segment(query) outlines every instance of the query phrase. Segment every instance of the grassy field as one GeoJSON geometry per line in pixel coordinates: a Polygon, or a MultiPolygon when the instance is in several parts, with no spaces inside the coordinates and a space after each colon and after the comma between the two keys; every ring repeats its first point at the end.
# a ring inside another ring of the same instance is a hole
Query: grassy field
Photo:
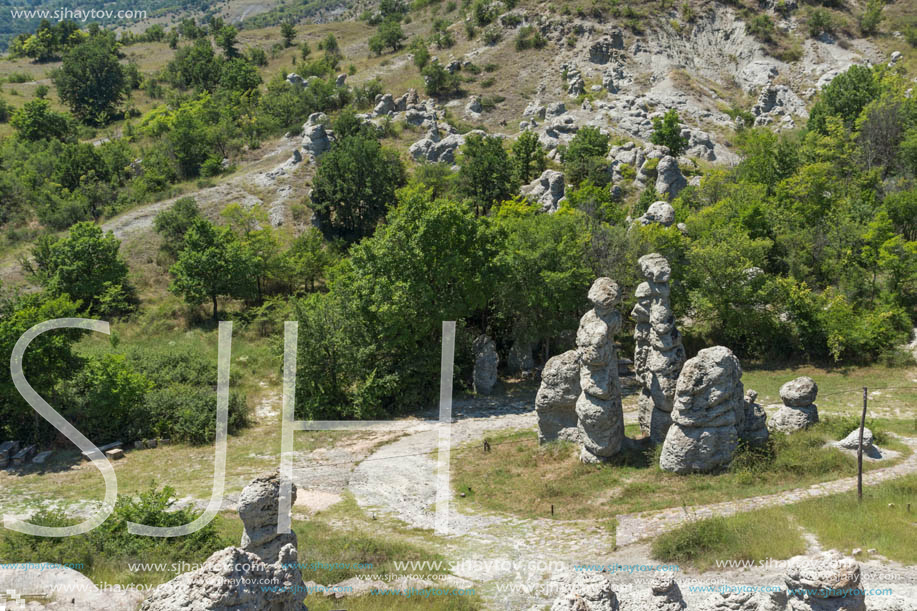
{"type": "Polygon", "coordinates": [[[657,538],[652,545],[652,556],[662,561],[690,565],[702,570],[709,568],[721,559],[759,562],[766,559],[784,559],[805,552],[802,530],[814,533],[822,547],[836,549],[848,554],[854,549],[875,549],[884,557],[906,564],[917,564],[917,507],[917,475],[912,475],[865,489],[863,504],[858,503],[854,492],[834,495],[790,505],[723,517],[692,521],[657,538]],[[911,511],[906,510],[909,502],[913,505],[911,511]]]}
{"type": "MultiPolygon", "coordinates": [[[[512,431],[491,437],[492,452],[468,451],[453,461],[453,483],[456,491],[466,495],[458,501],[469,508],[478,507],[526,517],[553,517],[557,519],[612,519],[618,514],[704,504],[767,494],[856,474],[855,458],[823,445],[828,441],[841,438],[847,431],[829,420],[805,432],[774,438],[774,454],[765,457],[741,452],[730,468],[722,473],[680,476],[658,469],[658,448],[644,451],[624,451],[614,462],[604,465],[583,465],[578,458],[578,447],[564,442],[538,445],[535,431],[512,431]]],[[[908,453],[905,445],[888,438],[884,446],[908,453]]],[[[894,464],[889,461],[864,465],[867,470],[894,464]]]]}
{"type": "Polygon", "coordinates": [[[787,516],[781,507],[739,514],[727,518],[719,517],[692,521],[655,539],[652,545],[652,557],[668,562],[674,562],[681,566],[691,566],[701,571],[712,568],[717,560],[754,561],[769,558],[781,559],[803,554],[806,549],[806,543],[798,527],[786,526],[787,516]],[[783,524],[781,528],[774,528],[774,524],[783,524]]]}

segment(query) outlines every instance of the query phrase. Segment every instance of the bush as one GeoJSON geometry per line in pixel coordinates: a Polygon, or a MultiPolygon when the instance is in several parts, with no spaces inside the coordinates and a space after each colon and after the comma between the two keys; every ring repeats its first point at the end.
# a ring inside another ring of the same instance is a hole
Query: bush
{"type": "Polygon", "coordinates": [[[813,9],[808,13],[807,24],[809,36],[814,38],[824,33],[832,33],[836,26],[834,17],[824,8],[818,7],[813,9]]]}
{"type": "Polygon", "coordinates": [[[547,45],[547,39],[543,37],[541,33],[532,26],[525,26],[518,33],[515,40],[515,47],[517,51],[521,51],[534,48],[539,50],[547,45]]]}
{"type": "Polygon", "coordinates": [[[860,29],[863,34],[868,35],[873,34],[877,32],[880,24],[884,17],[882,13],[884,6],[884,0],[868,0],[865,10],[860,16],[859,21],[860,29]]]}
{"type": "Polygon", "coordinates": [[[460,89],[460,82],[458,76],[449,72],[438,62],[431,62],[422,71],[425,83],[426,93],[431,96],[440,97],[452,95],[458,93],[460,89]]]}
{"type": "Polygon", "coordinates": [[[676,158],[682,154],[687,148],[688,140],[680,134],[682,129],[678,113],[674,109],[670,109],[662,118],[657,117],[652,120],[653,126],[653,131],[650,138],[652,143],[668,147],[671,155],[676,158]]]}
{"type": "MultiPolygon", "coordinates": [[[[210,387],[202,387],[183,384],[172,384],[167,387],[149,392],[144,398],[143,405],[148,433],[144,436],[168,438],[174,441],[196,444],[214,443],[215,437],[217,402],[216,392],[210,387]]],[[[245,396],[237,392],[231,392],[229,396],[228,411],[228,432],[233,435],[248,424],[248,414],[245,396]]]]}
{"type": "Polygon", "coordinates": [[[502,37],[502,29],[498,26],[494,25],[490,26],[484,30],[484,40],[486,44],[490,45],[494,45],[500,41],[502,37]]]}
{"type": "Polygon", "coordinates": [[[913,47],[917,48],[917,23],[908,26],[904,31],[904,35],[907,42],[913,47]]]}
{"type": "MultiPolygon", "coordinates": [[[[189,563],[201,563],[214,552],[230,544],[218,534],[215,521],[210,523],[194,533],[179,537],[151,537],[130,534],[127,530],[127,521],[158,527],[178,526],[192,522],[199,515],[189,508],[170,511],[169,507],[176,491],[168,486],[158,489],[155,484],[135,497],[119,495],[113,512],[104,523],[86,534],[68,537],[41,537],[5,530],[0,537],[0,556],[12,562],[33,562],[39,558],[44,562],[82,566],[76,569],[87,575],[108,577],[112,573],[123,573],[128,562],[172,562],[177,558],[189,563]]],[[[31,523],[42,526],[60,527],[73,525],[81,521],[69,518],[60,510],[41,510],[30,518],[31,523]]],[[[173,575],[167,572],[164,580],[173,575]]]]}

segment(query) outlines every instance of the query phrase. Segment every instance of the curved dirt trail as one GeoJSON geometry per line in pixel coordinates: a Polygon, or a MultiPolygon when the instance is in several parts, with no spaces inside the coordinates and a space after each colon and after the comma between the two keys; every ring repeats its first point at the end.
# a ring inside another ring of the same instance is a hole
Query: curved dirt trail
{"type": "MultiPolygon", "coordinates": [[[[458,512],[456,503],[450,503],[447,540],[448,554],[455,575],[473,581],[493,609],[527,609],[535,605],[549,604],[555,595],[553,578],[570,574],[574,564],[656,564],[642,540],[672,528],[695,516],[726,515],[772,505],[791,503],[848,490],[856,485],[855,478],[845,478],[779,493],[692,508],[690,517],[682,508],[618,516],[617,550],[614,536],[600,524],[590,521],[564,521],[522,518],[481,510],[472,515],[458,512]]],[[[432,418],[423,426],[393,442],[379,447],[352,471],[349,487],[360,506],[396,517],[414,528],[434,529],[436,453],[438,434],[432,418]]],[[[505,400],[456,401],[451,437],[453,447],[484,438],[488,433],[506,429],[535,428],[537,423],[531,400],[505,400]]],[[[712,574],[715,583],[782,583],[783,572],[777,568],[720,570],[712,574]]],[[[866,473],[864,482],[871,485],[917,471],[917,439],[901,438],[916,451],[900,464],[866,473]]],[[[864,563],[864,570],[875,569],[899,575],[892,582],[899,592],[917,593],[917,568],[883,564],[877,560],[864,563]]],[[[623,577],[615,587],[645,589],[638,576],[623,577]]],[[[683,584],[682,588],[689,606],[706,598],[708,594],[691,593],[683,584]]],[[[682,579],[711,579],[711,573],[700,575],[689,572],[682,579]]],[[[462,453],[452,452],[451,461],[462,460],[462,453]]]]}

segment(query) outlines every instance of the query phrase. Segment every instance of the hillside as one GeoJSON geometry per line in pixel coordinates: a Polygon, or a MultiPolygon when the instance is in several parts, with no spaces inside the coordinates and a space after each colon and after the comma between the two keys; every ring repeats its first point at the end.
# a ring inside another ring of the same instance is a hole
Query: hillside
{"type": "MultiPolygon", "coordinates": [[[[110,334],[73,330],[36,337],[23,359],[24,375],[39,394],[93,443],[106,448],[120,487],[116,512],[95,532],[57,541],[0,531],[0,610],[16,577],[3,562],[69,562],[96,584],[158,586],[230,545],[242,537],[248,482],[281,464],[281,412],[291,399],[296,421],[374,421],[368,430],[296,430],[292,463],[299,494],[292,510],[300,560],[330,563],[301,567],[306,586],[353,587],[343,600],[309,591],[308,609],[571,609],[580,594],[607,577],[572,567],[677,562],[687,609],[803,609],[717,600],[686,584],[788,584],[785,567],[711,570],[716,560],[778,560],[835,549],[863,564],[867,587],[895,587],[894,596],[869,598],[868,609],[901,610],[917,592],[912,513],[917,442],[917,4],[908,0],[431,0],[139,1],[145,20],[80,23],[0,19],[0,44],[12,42],[0,65],[0,360],[10,357],[25,331],[49,319],[108,320],[110,334]],[[216,519],[195,535],[162,539],[130,534],[127,521],[180,525],[208,508],[222,408],[227,410],[226,494],[216,519]],[[438,422],[445,321],[456,321],[450,438],[438,422]],[[852,503],[857,460],[849,446],[868,402],[867,497],[852,503]],[[371,589],[439,586],[475,592],[382,604],[371,589]],[[662,458],[670,430],[701,439],[697,469],[662,458]],[[445,508],[452,529],[438,528],[440,459],[453,461],[445,508]],[[296,339],[294,396],[282,398],[291,339],[296,339]],[[565,434],[546,439],[547,403],[561,411],[565,434]],[[215,402],[218,358],[230,362],[228,390],[215,402]],[[797,410],[811,418],[787,435],[780,428],[797,410]],[[422,575],[400,560],[440,562],[422,575]],[[167,563],[150,570],[133,568],[138,561],[167,563]]],[[[0,477],[0,512],[52,526],[70,525],[105,508],[106,484],[65,431],[39,416],[20,394],[21,380],[0,370],[0,445],[9,440],[0,477]]],[[[679,605],[669,584],[650,601],[641,576],[612,577],[623,611],[679,605]]],[[[35,603],[69,611],[96,607],[90,598],[35,603]]],[[[136,609],[143,591],[118,597],[111,609],[136,609]]]]}

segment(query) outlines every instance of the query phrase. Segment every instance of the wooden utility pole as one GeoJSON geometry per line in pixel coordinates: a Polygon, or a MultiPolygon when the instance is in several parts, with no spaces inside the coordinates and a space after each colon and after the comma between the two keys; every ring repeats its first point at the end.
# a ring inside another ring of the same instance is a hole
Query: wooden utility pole
{"type": "Polygon", "coordinates": [[[867,408],[868,392],[867,387],[863,387],[863,407],[859,432],[859,439],[857,455],[858,471],[857,489],[858,493],[858,502],[862,502],[863,490],[862,478],[863,474],[863,461],[862,457],[863,453],[863,442],[865,422],[867,408]]]}

